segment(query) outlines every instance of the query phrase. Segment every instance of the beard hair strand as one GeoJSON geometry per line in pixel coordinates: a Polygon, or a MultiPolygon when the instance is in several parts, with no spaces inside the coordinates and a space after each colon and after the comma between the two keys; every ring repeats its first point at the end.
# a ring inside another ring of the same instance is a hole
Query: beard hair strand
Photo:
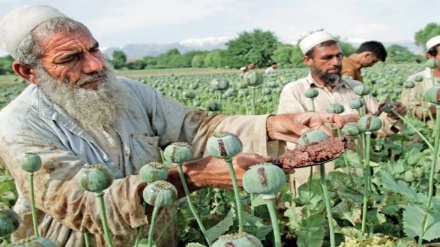
{"type": "Polygon", "coordinates": [[[86,128],[102,128],[106,129],[116,122],[127,105],[126,98],[126,92],[118,82],[113,69],[108,69],[104,72],[106,75],[106,81],[99,85],[96,90],[78,89],[73,89],[68,82],[58,80],[49,75],[43,68],[38,68],[39,80],[43,83],[40,87],[43,93],[51,100],[62,108],[72,117],[86,128]]]}

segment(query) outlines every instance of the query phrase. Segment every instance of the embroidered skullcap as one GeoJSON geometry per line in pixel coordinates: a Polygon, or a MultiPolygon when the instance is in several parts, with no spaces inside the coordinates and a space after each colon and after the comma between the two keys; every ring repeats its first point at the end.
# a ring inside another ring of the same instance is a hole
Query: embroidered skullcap
{"type": "Polygon", "coordinates": [[[335,40],[333,36],[326,32],[322,31],[318,31],[311,34],[310,34],[302,39],[299,44],[301,50],[303,54],[305,54],[317,45],[330,40],[335,40]]]}
{"type": "Polygon", "coordinates": [[[440,44],[440,35],[433,37],[428,40],[426,44],[427,51],[428,50],[429,50],[435,46],[439,44],[440,44]]]}
{"type": "Polygon", "coordinates": [[[4,17],[0,22],[0,44],[12,57],[16,58],[16,52],[19,45],[25,36],[29,34],[32,30],[45,21],[55,17],[64,17],[65,15],[58,10],[52,7],[44,5],[37,5],[31,4],[22,6],[14,10],[4,17]]]}

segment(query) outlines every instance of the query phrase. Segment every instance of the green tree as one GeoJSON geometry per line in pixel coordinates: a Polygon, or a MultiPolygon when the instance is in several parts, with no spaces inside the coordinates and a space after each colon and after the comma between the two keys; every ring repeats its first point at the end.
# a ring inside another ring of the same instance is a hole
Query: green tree
{"type": "Polygon", "coordinates": [[[341,48],[342,52],[344,56],[348,56],[354,53],[356,49],[353,45],[344,39],[343,39],[338,36],[336,36],[336,40],[337,40],[339,45],[341,48]]]}
{"type": "Polygon", "coordinates": [[[147,65],[146,61],[142,59],[138,59],[140,60],[131,61],[133,62],[128,62],[126,65],[129,70],[141,70],[148,66],[147,65]]]}
{"type": "Polygon", "coordinates": [[[421,47],[423,47],[423,50],[426,51],[426,42],[431,38],[437,35],[440,35],[440,23],[436,23],[432,22],[433,23],[428,23],[424,28],[420,30],[415,33],[415,44],[421,47]]]}
{"type": "Polygon", "coordinates": [[[278,64],[283,65],[291,65],[292,63],[291,59],[293,55],[295,49],[293,45],[287,44],[280,44],[282,45],[278,45],[277,47],[274,51],[272,56],[272,60],[277,62],[278,64]]]}
{"type": "Polygon", "coordinates": [[[244,32],[239,34],[238,38],[231,40],[226,43],[227,48],[226,53],[226,57],[235,59],[225,59],[229,62],[228,66],[232,68],[238,68],[246,65],[247,63],[252,62],[254,63],[256,67],[266,67],[269,63],[274,52],[277,47],[280,43],[274,33],[269,31],[264,31],[260,29],[255,29],[251,32],[244,32]]]}
{"type": "Polygon", "coordinates": [[[122,51],[121,50],[117,50],[112,53],[112,60],[110,60],[111,64],[113,65],[115,69],[120,69],[124,67],[126,63],[127,59],[127,58],[126,54],[122,51]]]}
{"type": "Polygon", "coordinates": [[[219,68],[223,67],[224,63],[223,60],[224,60],[223,56],[224,56],[225,51],[219,50],[215,50],[210,52],[206,55],[204,62],[205,66],[206,67],[215,68],[219,68]]]}
{"type": "Polygon", "coordinates": [[[399,45],[395,44],[386,48],[388,54],[387,61],[388,62],[400,63],[409,62],[414,62],[420,57],[413,53],[406,47],[399,45]]]}
{"type": "Polygon", "coordinates": [[[194,56],[191,62],[191,66],[194,68],[203,68],[204,66],[204,61],[206,56],[204,55],[198,55],[194,56]]]}
{"type": "Polygon", "coordinates": [[[12,57],[13,56],[7,55],[9,56],[0,57],[0,75],[13,74],[12,66],[11,65],[14,60],[12,57]]]}

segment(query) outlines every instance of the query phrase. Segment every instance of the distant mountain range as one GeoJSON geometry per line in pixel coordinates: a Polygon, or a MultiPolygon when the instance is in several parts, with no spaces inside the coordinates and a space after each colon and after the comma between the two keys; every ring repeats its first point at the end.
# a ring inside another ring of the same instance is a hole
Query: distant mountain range
{"type": "MultiPolygon", "coordinates": [[[[199,50],[203,50],[208,51],[216,49],[226,49],[227,38],[208,38],[202,39],[186,40],[178,43],[164,44],[129,44],[122,48],[111,47],[103,50],[103,52],[107,57],[111,58],[114,51],[118,50],[122,50],[126,55],[128,59],[136,59],[141,58],[147,56],[157,56],[165,53],[171,49],[178,49],[181,54],[185,53],[189,51],[199,50]]],[[[412,42],[408,41],[404,42],[382,42],[387,47],[391,45],[396,44],[406,47],[411,51],[417,54],[421,53],[422,49],[418,47],[412,42]]],[[[352,44],[356,47],[361,43],[353,41],[352,44]]]]}

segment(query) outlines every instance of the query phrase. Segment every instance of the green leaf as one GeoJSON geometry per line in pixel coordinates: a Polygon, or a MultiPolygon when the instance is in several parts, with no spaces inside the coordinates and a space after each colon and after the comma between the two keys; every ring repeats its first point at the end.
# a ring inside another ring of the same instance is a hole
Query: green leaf
{"type": "Polygon", "coordinates": [[[233,213],[231,209],[224,219],[214,226],[212,228],[208,229],[206,233],[209,239],[212,241],[216,239],[220,236],[222,235],[229,230],[229,229],[233,224],[233,213]]]}
{"type": "Polygon", "coordinates": [[[440,234],[440,212],[427,212],[422,208],[418,206],[410,205],[406,209],[403,215],[404,225],[404,230],[408,237],[413,237],[418,236],[428,241],[439,238],[440,234]],[[422,221],[425,214],[426,216],[425,231],[422,236],[419,236],[422,228],[422,221]]]}
{"type": "Polygon", "coordinates": [[[288,218],[289,220],[287,224],[287,225],[291,230],[295,231],[295,230],[300,228],[301,217],[300,216],[296,210],[296,208],[295,206],[291,206],[293,207],[289,207],[284,213],[284,216],[288,218]]]}
{"type": "Polygon", "coordinates": [[[324,227],[325,223],[322,213],[321,215],[312,215],[306,219],[302,222],[302,226],[298,232],[298,238],[297,243],[298,247],[320,247],[322,246],[326,228],[324,227]]]}
{"type": "Polygon", "coordinates": [[[419,193],[413,188],[411,187],[406,183],[402,181],[396,181],[389,172],[383,171],[379,171],[378,174],[383,182],[385,187],[389,190],[391,190],[399,193],[403,195],[408,198],[411,202],[416,203],[423,204],[427,202],[427,196],[419,193]]]}

